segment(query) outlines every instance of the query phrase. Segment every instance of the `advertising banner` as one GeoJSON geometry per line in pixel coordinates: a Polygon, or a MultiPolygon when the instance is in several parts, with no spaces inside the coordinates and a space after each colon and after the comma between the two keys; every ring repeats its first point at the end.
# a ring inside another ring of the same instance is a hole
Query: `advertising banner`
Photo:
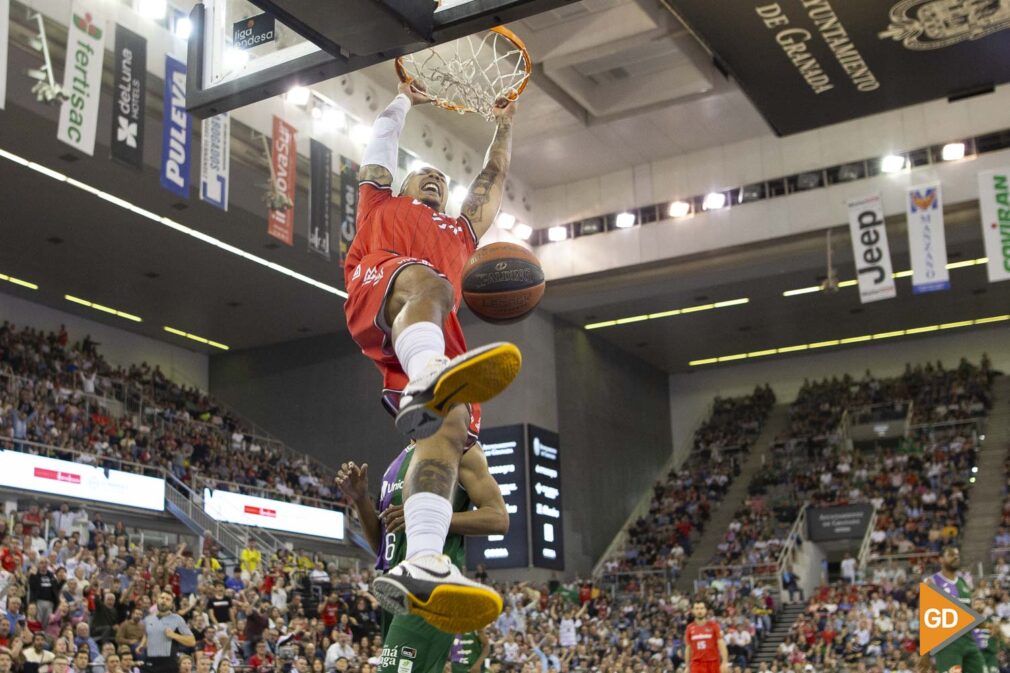
{"type": "Polygon", "coordinates": [[[531,538],[532,566],[536,567],[564,570],[563,515],[561,480],[561,464],[558,434],[530,425],[528,429],[528,449],[530,484],[531,538]]]}
{"type": "Polygon", "coordinates": [[[186,111],[186,65],[166,54],[164,98],[162,158],[160,180],[162,187],[184,199],[189,199],[191,156],[192,118],[186,111]]]}
{"type": "Polygon", "coordinates": [[[344,526],[344,514],[338,511],[308,506],[236,493],[205,488],[203,494],[204,508],[211,517],[218,521],[258,527],[304,535],[342,541],[345,535],[344,526]]]}
{"type": "Polygon", "coordinates": [[[910,253],[913,275],[913,293],[917,294],[950,289],[945,238],[943,206],[940,183],[933,183],[910,188],[907,195],[907,218],[910,253]]]}
{"type": "Polygon", "coordinates": [[[144,125],[145,113],[147,64],[147,40],[117,23],[115,37],[115,65],[113,85],[113,113],[111,117],[110,151],[112,158],[139,169],[143,166],[144,125]]]}
{"type": "Polygon", "coordinates": [[[879,194],[848,202],[850,233],[861,301],[865,303],[896,297],[896,289],[892,273],[892,266],[881,198],[879,194]]]}
{"type": "Polygon", "coordinates": [[[91,1],[75,0],[71,3],[70,12],[71,19],[67,41],[67,55],[64,71],[63,91],[68,97],[61,106],[58,128],[58,139],[87,155],[93,156],[98,120],[105,38],[105,22],[97,11],[98,3],[91,1]]]}
{"type": "Polygon", "coordinates": [[[823,541],[853,539],[862,539],[865,535],[874,511],[873,505],[867,503],[834,507],[808,508],[806,515],[808,539],[815,542],[823,541]]]}
{"type": "Polygon", "coordinates": [[[289,208],[281,209],[268,209],[268,234],[282,241],[289,246],[293,245],[294,219],[294,203],[297,184],[297,161],[296,130],[279,117],[274,115],[271,158],[273,172],[274,188],[288,197],[289,208]]]}
{"type": "Polygon", "coordinates": [[[202,120],[201,143],[201,180],[200,199],[227,212],[228,206],[230,158],[230,117],[227,112],[202,120]]]}
{"type": "Polygon", "coordinates": [[[989,282],[1004,281],[1010,279],[1010,169],[983,172],[979,174],[979,194],[985,252],[988,258],[987,266],[989,282]]]}

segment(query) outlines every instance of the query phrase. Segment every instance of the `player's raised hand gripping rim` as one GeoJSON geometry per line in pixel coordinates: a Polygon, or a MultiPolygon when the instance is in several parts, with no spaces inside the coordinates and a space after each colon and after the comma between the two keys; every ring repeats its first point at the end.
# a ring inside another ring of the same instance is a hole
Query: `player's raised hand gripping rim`
{"type": "Polygon", "coordinates": [[[398,86],[398,91],[409,99],[412,105],[418,105],[432,103],[431,97],[427,94],[423,82],[411,80],[406,82],[400,82],[398,86]]]}
{"type": "Polygon", "coordinates": [[[497,120],[506,119],[511,120],[515,113],[517,106],[516,101],[505,98],[500,98],[496,101],[492,111],[493,117],[497,120]]]}

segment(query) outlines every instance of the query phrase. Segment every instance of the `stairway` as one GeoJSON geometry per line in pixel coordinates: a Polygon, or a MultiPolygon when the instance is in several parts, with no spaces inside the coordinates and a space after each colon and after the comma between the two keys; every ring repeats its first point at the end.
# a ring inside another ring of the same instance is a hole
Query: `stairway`
{"type": "Polygon", "coordinates": [[[778,647],[785,639],[799,615],[803,613],[807,607],[807,603],[803,602],[786,603],[775,616],[771,632],[763,639],[754,660],[750,662],[752,666],[759,663],[773,661],[778,647]]]}
{"type": "Polygon", "coordinates": [[[977,566],[981,562],[987,574],[991,569],[991,560],[989,552],[993,545],[993,539],[1000,524],[1005,479],[1003,465],[1010,447],[1010,376],[1001,376],[995,380],[993,387],[993,409],[985,430],[986,439],[981,444],[977,461],[976,482],[971,486],[968,502],[969,507],[961,544],[962,567],[977,572],[977,566]]]}
{"type": "MultiPolygon", "coordinates": [[[[202,499],[184,483],[180,481],[170,474],[166,472],[165,491],[166,510],[174,516],[197,536],[202,536],[208,532],[221,550],[225,560],[237,562],[245,545],[250,529],[219,522],[210,516],[202,507],[202,499]]],[[[260,549],[267,558],[276,548],[265,546],[260,549]]]]}
{"type": "Polygon", "coordinates": [[[741,471],[731,484],[726,496],[712,514],[704,529],[704,533],[696,543],[693,552],[686,562],[677,580],[676,589],[682,592],[691,592],[700,569],[709,563],[725,533],[735,513],[745,501],[751,481],[762,465],[763,459],[775,437],[788,428],[788,405],[778,404],[772,409],[760,434],[753,444],[744,462],[741,466],[741,471]]]}

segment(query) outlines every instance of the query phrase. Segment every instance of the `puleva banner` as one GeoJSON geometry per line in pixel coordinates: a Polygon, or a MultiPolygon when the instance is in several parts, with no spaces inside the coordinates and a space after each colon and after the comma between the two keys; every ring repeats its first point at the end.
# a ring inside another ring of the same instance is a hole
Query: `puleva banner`
{"type": "Polygon", "coordinates": [[[1010,168],[979,173],[979,195],[985,251],[988,258],[988,277],[990,282],[1010,280],[1010,168]]]}
{"type": "Polygon", "coordinates": [[[328,260],[330,259],[330,244],[332,221],[332,185],[333,181],[332,162],[332,152],[329,147],[313,138],[310,143],[310,180],[308,250],[319,254],[328,260]]]}
{"type": "Polygon", "coordinates": [[[850,233],[861,301],[867,303],[895,297],[896,293],[882,203],[879,194],[848,202],[850,233]]]}
{"type": "Polygon", "coordinates": [[[908,188],[906,204],[909,245],[913,276],[913,293],[917,294],[950,289],[945,239],[943,206],[940,183],[932,183],[908,188]]]}
{"type": "Polygon", "coordinates": [[[185,109],[186,73],[186,65],[166,54],[161,174],[160,179],[162,187],[182,198],[189,199],[191,155],[192,119],[185,109]]]}
{"type": "Polygon", "coordinates": [[[68,98],[62,103],[58,128],[58,139],[87,155],[93,156],[97,129],[106,26],[105,22],[97,11],[98,3],[94,1],[75,0],[71,3],[70,22],[67,44],[67,58],[65,63],[63,89],[68,98]]]}
{"type": "Polygon", "coordinates": [[[146,62],[147,40],[117,23],[115,37],[115,61],[113,105],[110,152],[113,158],[139,169],[143,164],[144,129],[147,66],[146,62]]]}
{"type": "Polygon", "coordinates": [[[0,0],[0,111],[5,108],[7,74],[7,64],[8,56],[10,4],[10,0],[0,0]]]}
{"type": "Polygon", "coordinates": [[[288,245],[293,245],[294,204],[297,181],[297,163],[296,130],[282,119],[274,115],[273,122],[272,153],[271,157],[276,190],[285,193],[289,199],[290,207],[284,210],[269,209],[268,214],[268,234],[282,241],[288,245]]]}
{"type": "Polygon", "coordinates": [[[201,143],[201,178],[200,199],[223,210],[228,211],[230,156],[230,117],[228,113],[223,113],[204,120],[202,124],[201,143]]]}

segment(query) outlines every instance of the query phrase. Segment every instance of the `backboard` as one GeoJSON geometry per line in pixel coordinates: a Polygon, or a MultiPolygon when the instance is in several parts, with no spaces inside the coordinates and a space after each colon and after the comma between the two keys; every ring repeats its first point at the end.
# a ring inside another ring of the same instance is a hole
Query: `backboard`
{"type": "Polygon", "coordinates": [[[187,106],[192,115],[204,118],[282,94],[297,85],[305,86],[500,25],[569,4],[577,0],[445,0],[438,6],[426,0],[205,0],[192,9],[188,59],[187,106]]]}

